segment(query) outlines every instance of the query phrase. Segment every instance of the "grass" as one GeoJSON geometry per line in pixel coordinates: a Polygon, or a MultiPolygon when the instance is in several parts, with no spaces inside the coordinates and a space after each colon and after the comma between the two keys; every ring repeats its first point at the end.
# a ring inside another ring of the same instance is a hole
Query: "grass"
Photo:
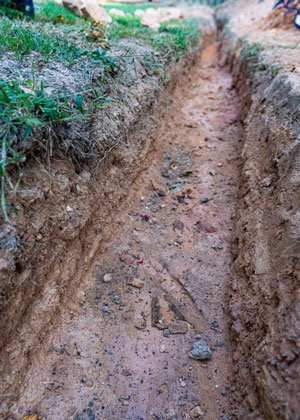
{"type": "MultiPolygon", "coordinates": [[[[117,4],[105,4],[106,11],[115,8],[131,14],[125,17],[113,16],[114,22],[105,33],[106,39],[104,47],[104,29],[96,26],[88,19],[78,17],[52,1],[37,4],[35,21],[28,20],[15,11],[0,7],[0,52],[6,54],[10,51],[20,63],[25,60],[31,69],[25,78],[13,69],[0,77],[0,166],[1,188],[1,206],[5,221],[9,222],[8,208],[17,211],[6,201],[5,194],[8,188],[16,192],[20,179],[14,186],[8,173],[13,167],[17,168],[26,160],[26,154],[22,153],[22,145],[36,128],[69,120],[89,118],[96,107],[103,106],[109,99],[101,95],[101,85],[106,79],[102,77],[100,85],[71,95],[61,90],[52,89],[50,94],[40,80],[36,62],[42,61],[42,66],[47,66],[50,60],[53,66],[58,62],[69,68],[78,64],[84,69],[99,67],[113,74],[119,60],[126,58],[129,64],[134,62],[134,53],[131,57],[131,47],[120,47],[117,54],[108,50],[126,39],[134,40],[134,43],[150,47],[142,58],[147,66],[162,68],[173,59],[177,59],[188,47],[196,45],[199,39],[199,33],[196,21],[183,22],[175,21],[162,24],[158,33],[141,25],[141,18],[134,16],[134,10],[154,7],[150,4],[141,6],[117,4]]],[[[55,86],[55,81],[51,81],[50,86],[55,86]]]]}

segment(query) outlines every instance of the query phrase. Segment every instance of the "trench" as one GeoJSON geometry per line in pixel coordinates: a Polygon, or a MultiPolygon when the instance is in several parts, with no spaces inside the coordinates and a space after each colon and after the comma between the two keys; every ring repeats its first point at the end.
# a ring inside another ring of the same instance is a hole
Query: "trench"
{"type": "Polygon", "coordinates": [[[206,45],[188,77],[180,82],[172,95],[173,99],[157,133],[155,147],[148,155],[146,168],[135,181],[118,220],[118,228],[111,232],[111,240],[100,247],[79,288],[71,292],[65,301],[60,322],[54,327],[31,365],[18,401],[11,410],[17,418],[29,413],[38,413],[44,419],[168,420],[198,418],[211,420],[231,418],[231,387],[233,379],[232,355],[229,331],[228,292],[232,261],[231,242],[239,176],[239,161],[242,130],[238,121],[240,102],[232,84],[231,75],[218,64],[218,44],[211,40],[206,45]],[[188,356],[194,342],[204,340],[213,354],[210,360],[195,360],[188,356]]]}

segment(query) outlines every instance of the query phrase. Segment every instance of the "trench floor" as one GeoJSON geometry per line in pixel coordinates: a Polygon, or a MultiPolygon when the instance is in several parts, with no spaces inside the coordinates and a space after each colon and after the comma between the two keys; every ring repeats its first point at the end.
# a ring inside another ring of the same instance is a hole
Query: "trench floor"
{"type": "Polygon", "coordinates": [[[71,294],[64,310],[63,319],[44,348],[44,353],[34,361],[19,403],[14,409],[16,414],[28,409],[48,420],[153,420],[179,420],[195,418],[209,420],[232,418],[230,407],[231,396],[230,387],[233,378],[227,309],[228,287],[232,264],[230,247],[239,173],[238,169],[241,129],[237,120],[239,101],[233,88],[230,74],[218,65],[218,44],[211,43],[206,46],[189,76],[178,85],[158,133],[155,148],[149,155],[147,167],[135,182],[119,220],[119,229],[112,233],[112,241],[99,250],[87,276],[83,278],[80,289],[71,294]],[[188,352],[199,339],[204,340],[212,350],[212,360],[202,361],[190,359],[188,352]]]}

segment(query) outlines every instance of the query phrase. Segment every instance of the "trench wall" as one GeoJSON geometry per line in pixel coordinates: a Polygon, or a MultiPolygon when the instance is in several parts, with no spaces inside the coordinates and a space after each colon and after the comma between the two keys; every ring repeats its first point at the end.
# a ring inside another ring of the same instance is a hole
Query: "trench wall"
{"type": "Polygon", "coordinates": [[[252,63],[240,54],[243,43],[227,37],[223,51],[223,59],[231,68],[235,86],[242,99],[243,107],[240,117],[244,125],[244,138],[239,199],[233,247],[234,262],[230,293],[231,329],[234,346],[234,368],[237,383],[233,385],[235,413],[238,419],[299,420],[300,416],[300,205],[300,96],[299,81],[294,75],[284,74],[273,69],[272,63],[263,54],[252,63]]]}

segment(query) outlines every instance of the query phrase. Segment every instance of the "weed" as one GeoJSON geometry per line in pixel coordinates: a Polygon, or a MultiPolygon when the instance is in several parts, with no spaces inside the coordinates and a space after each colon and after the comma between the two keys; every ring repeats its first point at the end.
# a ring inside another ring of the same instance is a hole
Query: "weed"
{"type": "Polygon", "coordinates": [[[22,84],[17,80],[5,80],[0,82],[0,153],[1,157],[0,164],[1,188],[1,207],[4,215],[5,221],[9,222],[7,211],[7,207],[12,208],[16,214],[16,209],[5,200],[5,189],[7,185],[12,191],[16,191],[20,180],[14,185],[9,176],[7,170],[8,166],[18,166],[27,159],[24,154],[17,151],[24,149],[24,142],[34,129],[48,124],[82,118],[85,113],[84,100],[87,93],[93,92],[95,97],[93,102],[94,106],[102,106],[108,100],[99,94],[94,88],[87,91],[76,94],[70,99],[65,92],[59,91],[54,93],[48,94],[44,88],[43,82],[37,87],[31,82],[22,84]]]}

